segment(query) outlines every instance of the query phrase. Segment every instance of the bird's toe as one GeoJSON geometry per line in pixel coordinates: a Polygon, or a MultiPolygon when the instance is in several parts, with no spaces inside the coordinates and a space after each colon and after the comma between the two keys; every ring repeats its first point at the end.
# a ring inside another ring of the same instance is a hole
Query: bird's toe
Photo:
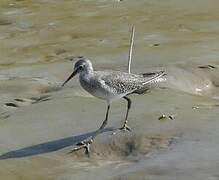
{"type": "Polygon", "coordinates": [[[72,153],[79,150],[84,149],[85,149],[85,153],[89,158],[90,156],[90,146],[93,142],[93,139],[89,139],[91,140],[82,141],[76,144],[76,148],[75,146],[71,151],[68,152],[71,153],[72,153]]]}

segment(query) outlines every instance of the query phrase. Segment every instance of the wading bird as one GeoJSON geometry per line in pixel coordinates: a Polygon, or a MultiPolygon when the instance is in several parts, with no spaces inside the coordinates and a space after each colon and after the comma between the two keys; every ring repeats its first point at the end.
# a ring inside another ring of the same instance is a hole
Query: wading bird
{"type": "Polygon", "coordinates": [[[128,121],[128,114],[131,107],[131,99],[127,96],[134,93],[138,94],[142,94],[149,89],[164,75],[164,71],[160,71],[155,73],[147,73],[139,75],[135,74],[118,71],[94,71],[92,64],[90,60],[82,57],[75,63],[73,72],[68,78],[62,85],[63,86],[71,79],[77,74],[79,74],[79,80],[82,87],[88,92],[92,95],[101,99],[106,100],[107,104],[107,109],[105,119],[100,127],[95,132],[91,137],[77,144],[76,148],[72,149],[71,153],[80,149],[85,148],[85,153],[89,155],[90,153],[90,146],[97,135],[101,133],[101,132],[107,124],[109,111],[111,103],[116,100],[123,98],[127,101],[127,109],[124,122],[122,127],[117,130],[131,131],[130,127],[127,125],[128,121]]]}

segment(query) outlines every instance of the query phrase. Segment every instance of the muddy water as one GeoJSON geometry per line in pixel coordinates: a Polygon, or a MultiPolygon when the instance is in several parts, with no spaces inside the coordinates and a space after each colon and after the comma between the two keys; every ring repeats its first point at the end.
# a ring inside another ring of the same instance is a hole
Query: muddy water
{"type": "Polygon", "coordinates": [[[172,180],[179,179],[218,179],[218,152],[219,148],[218,144],[219,84],[219,73],[218,69],[219,45],[218,37],[219,27],[218,0],[172,1],[92,1],[46,0],[28,1],[24,0],[10,1],[2,0],[0,4],[0,99],[0,173],[2,179],[88,179],[152,179],[172,180]],[[73,154],[66,154],[75,143],[89,136],[101,124],[105,111],[105,103],[92,97],[81,89],[77,80],[72,80],[63,90],[59,86],[71,72],[73,64],[77,56],[85,56],[91,59],[96,69],[113,69],[126,70],[130,32],[133,23],[136,27],[135,44],[134,49],[132,71],[136,73],[164,70],[168,73],[164,82],[160,83],[160,88],[142,96],[132,96],[133,104],[129,119],[133,130],[130,134],[120,133],[113,136],[111,129],[120,126],[124,115],[125,107],[125,102],[118,102],[113,104],[110,114],[109,128],[98,137],[93,145],[91,158],[84,157],[83,151],[73,154]],[[165,118],[158,120],[163,114],[165,118]]]}

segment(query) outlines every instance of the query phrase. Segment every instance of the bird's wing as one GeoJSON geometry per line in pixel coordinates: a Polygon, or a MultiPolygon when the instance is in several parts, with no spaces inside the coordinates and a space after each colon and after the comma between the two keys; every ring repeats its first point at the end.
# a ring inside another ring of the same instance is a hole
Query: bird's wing
{"type": "Polygon", "coordinates": [[[130,74],[118,71],[105,71],[100,73],[99,74],[99,80],[104,84],[105,88],[109,89],[110,92],[113,92],[119,94],[128,94],[133,91],[137,88],[137,80],[140,78],[138,77],[142,78],[138,75],[130,74]]]}
{"type": "Polygon", "coordinates": [[[116,92],[118,94],[129,94],[144,87],[145,86],[150,83],[156,82],[157,78],[158,79],[165,74],[163,73],[165,72],[161,71],[152,76],[146,77],[143,76],[145,75],[141,75],[131,74],[127,73],[118,71],[105,71],[98,74],[101,82],[112,92],[116,92]]]}

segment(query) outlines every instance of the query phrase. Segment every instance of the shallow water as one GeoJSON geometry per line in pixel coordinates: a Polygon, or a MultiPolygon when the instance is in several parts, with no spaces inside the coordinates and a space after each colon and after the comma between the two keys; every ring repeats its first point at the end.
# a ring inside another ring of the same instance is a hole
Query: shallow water
{"type": "Polygon", "coordinates": [[[100,1],[38,0],[33,2],[25,0],[10,1],[2,0],[0,4],[0,82],[0,170],[1,178],[8,179],[85,179],[89,177],[93,179],[168,179],[218,179],[218,146],[219,78],[218,64],[219,50],[219,44],[218,37],[219,25],[218,21],[219,15],[217,0],[173,1],[109,1],[100,1]],[[72,80],[63,90],[59,87],[72,70],[73,64],[77,56],[85,56],[91,59],[96,69],[100,70],[107,69],[126,70],[131,27],[134,23],[136,27],[132,72],[138,73],[165,70],[167,74],[164,82],[160,83],[159,88],[147,94],[140,96],[132,96],[133,106],[129,117],[130,125],[133,130],[130,134],[121,133],[111,136],[112,129],[120,126],[124,116],[125,102],[119,101],[114,103],[110,112],[109,128],[102,135],[98,136],[93,146],[91,158],[84,157],[83,152],[72,154],[66,154],[76,142],[91,135],[101,122],[105,112],[105,103],[92,97],[82,90],[77,80],[72,80]],[[175,117],[173,119],[165,118],[158,120],[162,115],[175,117]]]}

